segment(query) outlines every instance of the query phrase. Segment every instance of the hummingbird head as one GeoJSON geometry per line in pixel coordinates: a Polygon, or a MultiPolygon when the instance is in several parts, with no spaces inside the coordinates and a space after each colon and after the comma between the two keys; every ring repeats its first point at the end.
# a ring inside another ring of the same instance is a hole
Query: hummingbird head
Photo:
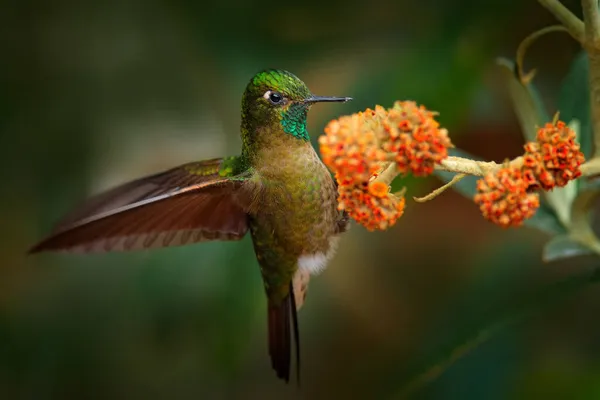
{"type": "Polygon", "coordinates": [[[345,102],[352,99],[348,97],[326,97],[313,95],[303,81],[291,73],[283,70],[268,69],[257,73],[250,81],[247,86],[242,99],[242,133],[247,136],[260,134],[260,130],[255,128],[277,125],[285,132],[301,140],[309,141],[309,137],[306,128],[307,112],[314,103],[321,102],[345,102]]]}

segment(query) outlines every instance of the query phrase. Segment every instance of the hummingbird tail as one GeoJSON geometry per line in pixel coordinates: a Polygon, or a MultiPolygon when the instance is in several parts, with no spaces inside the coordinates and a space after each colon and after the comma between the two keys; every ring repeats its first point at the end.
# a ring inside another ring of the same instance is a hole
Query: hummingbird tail
{"type": "Polygon", "coordinates": [[[279,378],[289,382],[291,361],[291,349],[292,333],[290,327],[292,325],[295,342],[296,364],[298,385],[300,382],[300,348],[297,312],[295,299],[292,282],[290,285],[290,290],[287,296],[278,305],[269,300],[268,307],[268,313],[269,351],[272,367],[276,372],[279,378]]]}

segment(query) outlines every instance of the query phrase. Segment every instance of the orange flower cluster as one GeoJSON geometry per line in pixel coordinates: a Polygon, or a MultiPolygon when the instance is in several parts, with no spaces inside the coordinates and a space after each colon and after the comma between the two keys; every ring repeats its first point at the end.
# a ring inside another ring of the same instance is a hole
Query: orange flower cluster
{"type": "Polygon", "coordinates": [[[383,141],[383,149],[394,154],[399,171],[405,174],[409,172],[416,176],[427,176],[432,174],[435,166],[448,156],[448,148],[453,147],[446,129],[440,129],[439,124],[434,118],[436,113],[429,111],[423,106],[417,106],[414,102],[408,101],[404,102],[396,102],[393,108],[389,110],[387,117],[382,121],[384,130],[387,135],[383,141]]]}
{"type": "Polygon", "coordinates": [[[539,207],[539,195],[535,193],[527,193],[529,185],[524,177],[521,168],[507,166],[488,174],[477,182],[477,193],[473,199],[479,206],[484,217],[494,223],[506,228],[512,226],[514,227],[522,225],[523,221],[533,216],[539,207]]]}
{"type": "Polygon", "coordinates": [[[388,185],[382,182],[377,181],[373,181],[366,185],[366,190],[361,186],[349,186],[339,187],[339,197],[340,209],[346,210],[350,217],[370,231],[379,230],[384,230],[394,225],[399,218],[404,214],[405,198],[401,196],[400,197],[390,193],[388,185]]]}
{"type": "Polygon", "coordinates": [[[579,145],[575,140],[575,133],[562,121],[547,124],[538,130],[536,142],[529,142],[524,145],[525,153],[523,157],[523,164],[519,167],[510,166],[504,167],[487,175],[477,182],[477,193],[474,198],[485,218],[503,227],[520,226],[524,220],[534,215],[539,205],[539,196],[532,192],[538,188],[547,191],[557,187],[563,187],[571,180],[575,179],[581,175],[580,166],[585,161],[579,145]]]}
{"type": "Polygon", "coordinates": [[[320,150],[324,162],[335,174],[339,190],[339,208],[347,211],[350,216],[369,230],[383,230],[395,224],[404,211],[405,201],[403,197],[389,193],[389,184],[375,178],[389,162],[396,164],[397,172],[404,174],[411,173],[417,176],[425,176],[432,173],[435,165],[447,157],[447,150],[452,144],[445,129],[441,129],[434,118],[435,114],[422,106],[418,106],[413,102],[395,102],[393,108],[386,109],[380,106],[331,121],[325,129],[325,134],[319,138],[320,150]]]}
{"type": "Polygon", "coordinates": [[[381,162],[386,161],[386,155],[379,145],[377,131],[379,124],[379,118],[384,110],[378,106],[375,110],[368,109],[364,112],[360,112],[349,116],[344,116],[336,120],[331,121],[325,128],[326,135],[320,136],[319,140],[321,154],[324,162],[331,170],[335,171],[340,186],[345,186],[360,182],[367,182],[371,176],[381,169],[381,162]]]}
{"type": "Polygon", "coordinates": [[[530,142],[525,145],[524,167],[528,172],[531,185],[546,190],[551,190],[555,187],[563,187],[571,180],[578,178],[581,174],[579,168],[585,160],[579,145],[576,141],[575,132],[562,121],[558,121],[555,125],[550,123],[538,130],[536,142],[530,142]]]}

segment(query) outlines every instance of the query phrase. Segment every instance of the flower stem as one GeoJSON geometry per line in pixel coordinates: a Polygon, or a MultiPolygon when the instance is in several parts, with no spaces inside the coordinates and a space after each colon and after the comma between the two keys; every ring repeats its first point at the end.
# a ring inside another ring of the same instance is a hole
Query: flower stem
{"type": "MultiPolygon", "coordinates": [[[[460,157],[449,156],[436,166],[436,170],[451,172],[461,174],[476,176],[483,176],[490,172],[494,171],[506,164],[499,164],[493,161],[489,162],[477,161],[460,157]]],[[[580,169],[582,176],[589,177],[600,176],[600,157],[597,158],[593,158],[581,165],[580,169]]],[[[523,157],[517,157],[509,162],[509,165],[515,167],[520,167],[523,162],[523,157]]]]}
{"type": "Polygon", "coordinates": [[[587,45],[592,47],[597,48],[600,43],[600,15],[598,9],[598,0],[582,0],[582,9],[583,11],[584,23],[585,41],[587,45]]]}
{"type": "Polygon", "coordinates": [[[421,203],[432,200],[442,193],[467,176],[466,174],[461,173],[454,176],[451,181],[440,187],[436,189],[429,194],[423,197],[413,197],[414,200],[421,203]]]}
{"type": "Polygon", "coordinates": [[[592,122],[594,137],[594,157],[600,157],[600,14],[598,8],[598,0],[581,0],[585,26],[585,39],[583,46],[588,55],[589,65],[590,98],[592,122]]]}
{"type": "Polygon", "coordinates": [[[591,177],[593,176],[600,175],[600,158],[592,158],[592,159],[582,165],[581,164],[580,170],[583,176],[591,177]]]}
{"type": "Polygon", "coordinates": [[[541,29],[532,33],[521,42],[517,48],[516,59],[517,72],[518,78],[522,85],[526,85],[530,83],[536,73],[535,69],[531,70],[526,74],[524,70],[524,61],[527,51],[532,44],[541,37],[549,33],[563,31],[568,33],[568,29],[563,25],[553,25],[541,29]]]}
{"type": "MultiPolygon", "coordinates": [[[[559,1],[557,0],[538,0],[540,4],[550,11],[567,29],[570,35],[579,42],[583,44],[585,36],[584,31],[584,23],[559,1]]],[[[581,0],[585,2],[587,0],[581,0]]]]}
{"type": "Polygon", "coordinates": [[[395,179],[398,174],[397,166],[396,166],[395,162],[390,162],[381,174],[376,177],[375,180],[376,181],[382,182],[388,185],[390,185],[393,180],[395,179]]]}
{"type": "MultiPolygon", "coordinates": [[[[492,161],[490,162],[477,161],[464,158],[461,157],[449,156],[438,165],[436,165],[436,169],[445,171],[477,176],[483,176],[490,172],[499,168],[504,164],[498,164],[492,161]]],[[[517,167],[522,165],[523,160],[521,156],[510,161],[510,165],[517,167]]]]}

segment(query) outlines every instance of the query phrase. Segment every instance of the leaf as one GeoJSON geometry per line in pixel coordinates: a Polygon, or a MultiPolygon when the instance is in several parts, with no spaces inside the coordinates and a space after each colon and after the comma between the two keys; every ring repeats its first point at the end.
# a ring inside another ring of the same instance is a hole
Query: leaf
{"type": "MultiPolygon", "coordinates": [[[[559,220],[553,209],[542,203],[540,207],[531,219],[525,220],[524,225],[532,227],[547,233],[556,234],[564,233],[565,229],[559,220]]],[[[472,201],[476,191],[476,181],[482,177],[472,176],[467,176],[451,187],[456,191],[467,198],[472,201]]],[[[449,155],[453,156],[466,158],[479,161],[485,161],[479,157],[474,156],[466,151],[454,148],[449,151],[449,155]]],[[[445,183],[449,182],[456,174],[451,172],[436,170],[433,173],[440,178],[445,183]]]]}
{"type": "Polygon", "coordinates": [[[541,231],[551,234],[561,234],[566,232],[565,228],[560,222],[558,218],[553,209],[549,207],[543,203],[541,203],[539,208],[534,215],[534,216],[524,221],[524,225],[535,228],[541,231]]]}
{"type": "Polygon", "coordinates": [[[592,132],[590,101],[590,95],[588,78],[589,64],[587,54],[583,49],[574,59],[559,91],[558,105],[558,109],[560,113],[560,119],[566,122],[569,122],[575,119],[579,121],[580,129],[579,143],[581,144],[581,149],[587,160],[591,157],[593,137],[592,132]]]}
{"type": "Polygon", "coordinates": [[[523,84],[518,78],[516,74],[516,64],[512,61],[504,58],[500,58],[496,61],[503,69],[506,75],[506,79],[508,83],[508,89],[512,99],[514,110],[518,119],[524,136],[527,141],[531,141],[535,140],[537,133],[537,128],[541,126],[546,122],[550,120],[537,89],[531,83],[523,84]]]}
{"type": "Polygon", "coordinates": [[[600,191],[597,189],[586,189],[579,193],[573,202],[571,212],[572,216],[569,228],[570,237],[588,248],[595,253],[600,254],[600,241],[594,232],[591,226],[591,220],[589,216],[591,210],[597,197],[600,196],[600,191]]]}
{"type": "Polygon", "coordinates": [[[554,305],[590,285],[600,282],[600,268],[596,268],[589,272],[581,273],[547,285],[535,291],[524,299],[504,307],[504,311],[498,312],[494,318],[484,321],[468,335],[451,346],[451,350],[443,352],[434,362],[430,363],[418,373],[410,375],[401,386],[398,395],[394,398],[408,398],[424,386],[432,382],[440,376],[457,361],[477,347],[502,331],[509,326],[517,324],[539,313],[550,310],[554,305]]]}
{"type": "Polygon", "coordinates": [[[585,255],[593,254],[592,250],[580,243],[574,240],[567,235],[559,235],[548,241],[544,247],[542,257],[545,262],[585,255]]]}

